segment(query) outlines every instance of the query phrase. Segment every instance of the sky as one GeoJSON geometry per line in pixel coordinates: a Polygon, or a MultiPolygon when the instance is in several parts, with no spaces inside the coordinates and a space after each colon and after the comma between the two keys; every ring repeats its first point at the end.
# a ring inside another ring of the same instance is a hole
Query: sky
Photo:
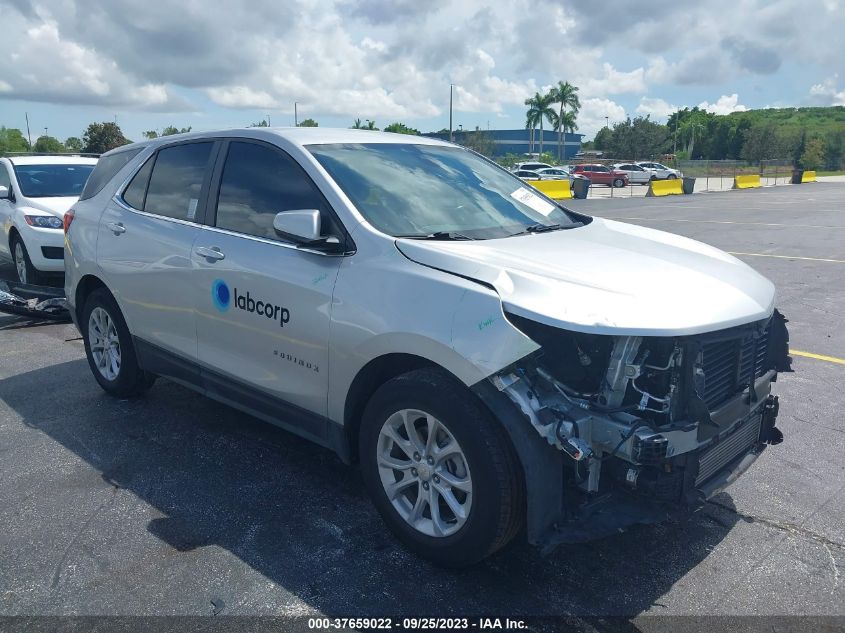
{"type": "Polygon", "coordinates": [[[33,140],[45,131],[56,137],[80,136],[89,122],[117,120],[127,137],[138,141],[143,131],[172,125],[202,130],[244,126],[269,117],[272,125],[293,125],[295,102],[300,121],[309,116],[325,127],[350,127],[356,118],[374,120],[380,128],[397,120],[426,132],[448,127],[450,84],[454,85],[454,127],[492,129],[525,128],[525,99],[563,80],[578,86],[582,105],[578,118],[579,131],[589,139],[606,123],[646,114],[661,122],[678,107],[699,106],[720,114],[752,108],[845,105],[845,3],[841,0],[709,0],[705,2],[648,3],[635,0],[501,0],[494,3],[471,0],[179,0],[0,0],[0,125],[25,129],[27,112],[33,140]]]}

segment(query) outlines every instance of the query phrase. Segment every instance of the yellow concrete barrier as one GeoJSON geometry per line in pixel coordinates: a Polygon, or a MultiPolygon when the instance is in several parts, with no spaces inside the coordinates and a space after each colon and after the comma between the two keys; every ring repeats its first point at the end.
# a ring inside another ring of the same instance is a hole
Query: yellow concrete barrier
{"type": "Polygon", "coordinates": [[[760,174],[751,174],[749,175],[736,175],[733,188],[736,189],[757,188],[761,187],[760,174]]]}
{"type": "Polygon", "coordinates": [[[816,171],[804,171],[802,175],[801,181],[802,183],[813,182],[817,182],[816,171]]]}
{"type": "Polygon", "coordinates": [[[568,179],[563,180],[535,180],[525,181],[531,186],[540,191],[550,198],[555,199],[571,199],[572,195],[570,183],[568,179]]]}
{"type": "Polygon", "coordinates": [[[683,194],[683,187],[681,179],[668,179],[664,180],[651,180],[646,196],[649,197],[683,194]]]}

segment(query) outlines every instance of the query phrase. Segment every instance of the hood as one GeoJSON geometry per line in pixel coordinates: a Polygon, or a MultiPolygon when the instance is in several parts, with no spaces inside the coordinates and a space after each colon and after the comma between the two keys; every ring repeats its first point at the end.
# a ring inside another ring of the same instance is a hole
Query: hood
{"type": "Polygon", "coordinates": [[[620,335],[679,336],[714,331],[767,318],[774,310],[775,290],[772,283],[739,260],[715,248],[687,238],[634,225],[596,218],[589,224],[579,228],[493,240],[452,242],[399,239],[396,243],[400,251],[412,261],[490,285],[499,293],[506,311],[556,327],[582,332],[620,335]]]}
{"type": "Polygon", "coordinates": [[[77,202],[78,197],[43,197],[39,198],[26,198],[22,206],[39,211],[48,213],[59,217],[63,217],[64,213],[70,209],[73,204],[77,202]]]}

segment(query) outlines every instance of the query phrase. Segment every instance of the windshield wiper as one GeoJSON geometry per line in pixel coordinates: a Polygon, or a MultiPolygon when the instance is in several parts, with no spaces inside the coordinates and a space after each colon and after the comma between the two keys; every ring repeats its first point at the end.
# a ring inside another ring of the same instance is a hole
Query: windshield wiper
{"type": "Polygon", "coordinates": [[[394,236],[398,238],[405,238],[425,240],[472,240],[476,239],[458,232],[448,231],[438,231],[429,234],[419,235],[421,234],[400,235],[394,236]]]}
{"type": "Polygon", "coordinates": [[[583,226],[583,223],[579,222],[573,222],[566,225],[557,224],[545,225],[538,223],[528,226],[523,230],[510,235],[512,236],[534,233],[542,233],[551,231],[562,230],[583,226]]]}

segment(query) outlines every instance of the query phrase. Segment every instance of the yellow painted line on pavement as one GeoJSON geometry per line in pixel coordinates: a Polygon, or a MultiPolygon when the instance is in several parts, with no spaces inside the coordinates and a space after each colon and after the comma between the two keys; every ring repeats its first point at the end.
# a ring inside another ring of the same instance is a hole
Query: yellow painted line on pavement
{"type": "Polygon", "coordinates": [[[824,361],[839,364],[845,365],[845,359],[829,356],[817,354],[796,350],[790,349],[789,352],[792,355],[800,356],[824,361]]]}
{"type": "Polygon", "coordinates": [[[801,260],[834,263],[845,263],[845,260],[794,256],[755,253],[735,252],[726,251],[730,254],[736,256],[764,257],[794,260],[801,260]]]}
{"type": "Polygon", "coordinates": [[[621,217],[614,217],[608,219],[621,220],[658,222],[665,221],[689,223],[707,223],[737,225],[767,226],[778,227],[801,228],[845,229],[845,226],[821,225],[794,224],[776,223],[748,222],[686,219],[664,218],[621,217]]]}

